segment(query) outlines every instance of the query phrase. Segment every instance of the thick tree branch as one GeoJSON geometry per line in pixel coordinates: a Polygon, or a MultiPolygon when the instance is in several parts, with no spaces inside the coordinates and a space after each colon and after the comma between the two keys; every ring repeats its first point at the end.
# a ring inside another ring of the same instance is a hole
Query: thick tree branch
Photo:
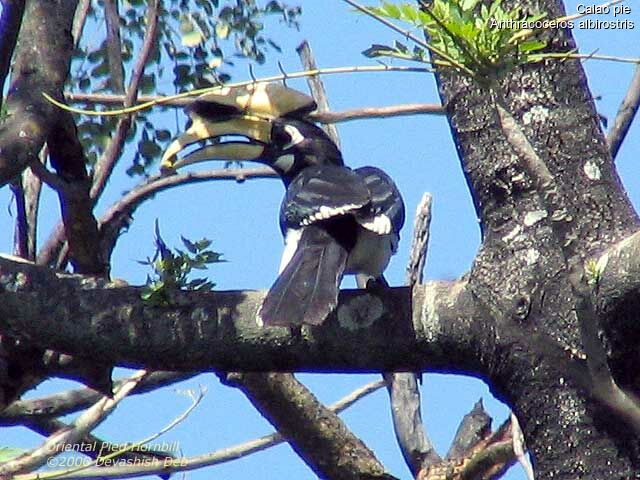
{"type": "Polygon", "coordinates": [[[633,77],[626,94],[620,106],[613,125],[609,133],[607,138],[610,148],[612,157],[615,158],[630,128],[637,111],[640,104],[640,64],[636,69],[633,77]]]}
{"type": "MultiPolygon", "coordinates": [[[[120,155],[125,142],[127,133],[131,125],[131,118],[127,116],[119,121],[111,140],[103,155],[98,161],[95,168],[92,184],[89,194],[91,199],[86,202],[90,206],[96,202],[102,193],[120,155]]],[[[125,106],[132,105],[136,101],[139,85],[147,62],[154,47],[157,24],[157,0],[149,2],[147,13],[147,27],[141,50],[135,65],[127,92],[124,98],[125,106]]],[[[38,255],[38,263],[45,265],[55,263],[57,267],[62,267],[66,260],[66,249],[61,245],[68,237],[59,224],[55,228],[38,255]]],[[[96,244],[93,251],[97,253],[104,253],[102,249],[96,244]]]]}
{"type": "Polygon", "coordinates": [[[385,474],[384,468],[369,449],[347,429],[346,425],[337,416],[318,401],[293,375],[280,373],[261,374],[257,373],[228,374],[226,381],[242,390],[262,415],[273,424],[299,455],[315,472],[320,478],[345,479],[394,479],[391,475],[385,474]]]}
{"type": "MultiPolygon", "coordinates": [[[[390,400],[393,425],[397,441],[406,462],[414,477],[421,471],[441,461],[426,431],[421,414],[421,399],[418,384],[418,377],[415,373],[396,372],[383,374],[387,384],[387,388],[390,400]]],[[[429,229],[431,218],[431,202],[432,198],[429,193],[425,193],[417,207],[414,222],[414,230],[409,262],[407,268],[407,284],[412,291],[423,279],[423,274],[428,248],[429,229]]]]}
{"type": "Polygon", "coordinates": [[[0,186],[17,175],[31,162],[35,160],[51,129],[56,125],[60,110],[45,100],[39,93],[46,92],[56,98],[62,98],[62,87],[67,75],[71,51],[70,24],[76,2],[39,2],[32,0],[26,0],[24,18],[15,55],[15,62],[12,78],[12,83],[7,100],[7,108],[8,114],[0,126],[0,186]]]}
{"type": "Polygon", "coordinates": [[[474,329],[475,322],[481,320],[473,298],[466,289],[466,282],[432,282],[415,289],[412,299],[407,288],[392,288],[384,298],[360,291],[343,291],[337,312],[322,329],[305,329],[301,337],[285,328],[259,328],[254,319],[265,293],[248,291],[211,292],[174,292],[174,307],[160,308],[145,304],[140,298],[141,289],[132,287],[119,288],[104,281],[73,275],[56,274],[45,268],[0,257],[0,331],[28,336],[33,344],[71,354],[90,355],[121,365],[141,365],[158,370],[273,371],[278,370],[337,371],[420,371],[451,367],[471,373],[479,369],[478,351],[482,349],[485,332],[474,329]],[[450,346],[444,352],[442,344],[450,346]]]}

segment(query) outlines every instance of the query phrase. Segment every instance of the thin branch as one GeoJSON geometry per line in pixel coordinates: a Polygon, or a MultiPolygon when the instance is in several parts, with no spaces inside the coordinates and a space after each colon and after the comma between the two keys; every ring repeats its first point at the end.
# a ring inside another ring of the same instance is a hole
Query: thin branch
{"type": "MultiPolygon", "coordinates": [[[[155,46],[156,32],[158,20],[158,0],[149,0],[146,15],[146,24],[147,26],[140,53],[136,62],[127,91],[124,103],[125,107],[132,106],[135,102],[138,94],[138,90],[144,71],[145,66],[155,46]]],[[[91,190],[91,197],[93,201],[97,201],[101,194],[111,174],[117,160],[120,155],[126,139],[126,135],[131,125],[131,119],[128,117],[119,121],[114,135],[109,146],[102,157],[98,162],[91,190]]]]}
{"type": "MultiPolygon", "coordinates": [[[[307,77],[307,82],[313,97],[318,106],[318,113],[327,112],[330,110],[329,104],[325,88],[320,76],[316,75],[307,77]]],[[[307,70],[317,70],[317,65],[309,44],[305,39],[296,49],[304,69],[307,70]]],[[[330,124],[322,127],[334,143],[340,148],[340,144],[339,135],[337,129],[334,125],[330,124]]]]}
{"type": "Polygon", "coordinates": [[[7,0],[3,2],[2,13],[0,20],[0,109],[2,106],[2,100],[5,81],[10,69],[11,61],[23,16],[25,3],[25,0],[7,0]]]}
{"type": "Polygon", "coordinates": [[[69,429],[59,431],[52,435],[40,446],[10,461],[0,465],[0,478],[9,478],[18,473],[35,469],[45,464],[48,458],[62,453],[64,444],[75,443],[102,422],[115,408],[119,402],[127,396],[147,373],[143,370],[133,376],[114,394],[113,398],[104,397],[76,419],[71,425],[69,429]]]}
{"type": "Polygon", "coordinates": [[[79,44],[83,30],[87,20],[88,14],[91,8],[91,0],[79,0],[74,17],[72,28],[72,35],[75,47],[77,47],[79,44]]]}
{"type": "Polygon", "coordinates": [[[432,73],[431,69],[423,67],[391,66],[385,65],[374,65],[372,66],[359,66],[324,68],[315,70],[290,73],[270,76],[256,79],[193,90],[174,95],[160,97],[131,107],[106,111],[85,110],[71,107],[44,93],[46,100],[62,109],[72,112],[92,116],[116,116],[129,114],[148,109],[154,106],[160,106],[174,102],[178,100],[216,91],[224,88],[239,87],[253,84],[257,82],[267,82],[282,81],[295,78],[302,78],[315,75],[323,75],[353,73],[392,72],[417,73],[432,73]]]}
{"type": "MultiPolygon", "coordinates": [[[[314,112],[308,115],[309,120],[324,123],[337,123],[355,120],[404,116],[420,114],[430,114],[445,115],[444,109],[440,104],[420,103],[379,107],[367,107],[336,112],[330,111],[314,112]]],[[[65,97],[68,102],[90,103],[110,105],[122,104],[125,99],[124,95],[86,93],[66,93],[65,97]]],[[[145,95],[138,98],[144,104],[162,102],[163,106],[182,107],[189,106],[194,100],[190,98],[179,98],[163,101],[166,97],[155,95],[145,95]]]]}
{"type": "Polygon", "coordinates": [[[445,115],[444,109],[441,105],[435,104],[405,104],[403,105],[380,107],[369,107],[357,109],[347,110],[340,112],[315,112],[309,115],[309,119],[322,123],[337,123],[354,120],[394,117],[397,116],[406,116],[420,114],[428,114],[445,115]]]}
{"type": "Polygon", "coordinates": [[[407,284],[412,286],[423,282],[424,270],[426,262],[430,232],[432,201],[432,197],[430,193],[424,193],[417,207],[414,222],[414,231],[409,261],[407,268],[407,284]]]}
{"type": "Polygon", "coordinates": [[[616,157],[621,146],[629,130],[640,105],[640,65],[637,65],[635,72],[626,94],[619,108],[613,125],[609,133],[607,138],[610,148],[612,158],[616,157]]]}
{"type": "MultiPolygon", "coordinates": [[[[101,399],[103,395],[90,388],[80,388],[66,391],[39,398],[27,400],[16,400],[0,412],[0,425],[5,426],[19,424],[37,417],[57,417],[70,414],[89,407],[101,399]]],[[[131,391],[130,395],[143,394],[194,377],[195,373],[158,371],[150,373],[136,385],[135,389],[131,391]]],[[[114,389],[118,389],[132,379],[126,378],[114,382],[114,389]]]]}
{"type": "MultiPolygon", "coordinates": [[[[95,478],[129,478],[150,475],[169,475],[173,473],[188,471],[220,464],[239,459],[280,444],[285,441],[279,433],[273,433],[253,440],[198,456],[179,458],[172,462],[159,461],[146,463],[141,465],[128,465],[113,467],[90,468],[70,475],[64,475],[62,470],[49,472],[53,475],[59,476],[65,480],[95,478]]],[[[333,412],[337,414],[347,409],[359,400],[383,387],[385,382],[379,380],[365,385],[357,389],[328,407],[333,412]]],[[[33,474],[16,476],[13,480],[36,480],[33,474]]]]}
{"type": "Polygon", "coordinates": [[[122,48],[119,25],[120,21],[120,16],[118,10],[118,0],[104,0],[105,23],[106,29],[107,58],[110,74],[109,82],[111,89],[117,92],[124,92],[124,72],[123,65],[122,48]]]}
{"type": "Polygon", "coordinates": [[[162,191],[178,186],[215,180],[233,180],[240,183],[248,179],[267,178],[277,177],[276,173],[269,167],[218,169],[207,171],[181,173],[168,176],[164,175],[153,176],[124,195],[110,207],[100,220],[100,227],[102,242],[103,253],[104,258],[109,258],[122,228],[126,227],[129,223],[134,211],[145,201],[162,191]]]}

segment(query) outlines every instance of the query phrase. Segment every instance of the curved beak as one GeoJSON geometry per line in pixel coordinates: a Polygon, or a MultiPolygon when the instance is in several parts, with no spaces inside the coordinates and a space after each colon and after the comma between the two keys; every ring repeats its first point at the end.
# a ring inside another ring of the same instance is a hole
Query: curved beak
{"type": "Polygon", "coordinates": [[[200,116],[192,115],[192,124],[187,131],[171,143],[163,155],[161,163],[161,171],[172,171],[187,165],[210,160],[239,161],[257,160],[263,153],[265,148],[271,141],[271,132],[272,122],[268,119],[247,115],[236,117],[223,121],[210,121],[200,116]],[[248,142],[233,141],[210,144],[194,151],[178,159],[177,154],[188,146],[201,141],[217,139],[229,135],[247,137],[248,142]]]}
{"type": "Polygon", "coordinates": [[[186,165],[209,160],[257,160],[264,153],[265,147],[271,143],[272,120],[284,116],[296,116],[308,113],[317,107],[312,97],[277,83],[259,82],[241,87],[227,87],[200,96],[187,109],[192,122],[187,131],[171,143],[164,154],[161,163],[161,171],[171,171],[186,165]],[[226,135],[243,136],[248,142],[232,141],[211,144],[188,154],[179,159],[176,155],[190,145],[206,140],[219,140],[226,135]]]}

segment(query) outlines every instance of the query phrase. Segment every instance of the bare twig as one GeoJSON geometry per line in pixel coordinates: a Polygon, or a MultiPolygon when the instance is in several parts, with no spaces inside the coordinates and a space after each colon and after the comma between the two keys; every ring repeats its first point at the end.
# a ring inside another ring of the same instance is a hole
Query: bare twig
{"type": "Polygon", "coordinates": [[[92,430],[108,416],[122,399],[145,377],[147,371],[140,371],[130,379],[114,394],[113,398],[104,397],[81,415],[71,424],[71,428],[59,431],[52,435],[40,446],[10,461],[0,465],[0,478],[9,478],[18,473],[31,469],[35,469],[45,464],[47,459],[62,452],[62,446],[69,443],[74,443],[92,430]]]}
{"type": "MultiPolygon", "coordinates": [[[[326,112],[330,110],[328,99],[324,85],[319,75],[316,75],[307,77],[307,82],[313,97],[318,105],[318,113],[326,112]]],[[[296,49],[305,70],[317,70],[317,65],[310,47],[306,39],[296,49]]],[[[336,145],[340,148],[340,142],[338,133],[336,127],[331,124],[322,127],[336,145]]]]}
{"type": "MultiPolygon", "coordinates": [[[[144,71],[145,66],[155,45],[156,33],[158,18],[158,0],[150,0],[147,7],[146,22],[147,27],[140,52],[133,71],[126,95],[124,105],[129,106],[134,104],[138,94],[138,90],[144,71]]],[[[109,146],[102,157],[98,162],[94,176],[93,183],[91,190],[91,196],[92,200],[96,201],[102,192],[119,156],[121,152],[132,120],[128,117],[119,122],[116,128],[116,131],[109,146]]]]}
{"type": "MultiPolygon", "coordinates": [[[[35,417],[56,417],[74,413],[88,407],[101,399],[103,395],[91,388],[81,388],[54,394],[49,396],[27,400],[17,400],[6,407],[0,414],[0,426],[16,425],[35,417]]],[[[150,373],[136,385],[135,389],[131,391],[130,395],[146,393],[193,377],[195,373],[171,372],[158,371],[150,373]]],[[[118,389],[132,379],[128,378],[114,382],[114,389],[118,389]]]]}
{"type": "Polygon", "coordinates": [[[278,177],[276,173],[269,167],[257,167],[253,168],[218,169],[199,172],[187,172],[168,176],[162,175],[153,176],[124,195],[110,207],[100,220],[100,225],[103,253],[104,258],[109,258],[122,228],[127,226],[134,211],[145,201],[151,198],[157,193],[178,186],[215,180],[233,180],[237,182],[242,182],[249,179],[278,177]]]}
{"type": "Polygon", "coordinates": [[[417,207],[414,222],[414,231],[409,261],[407,268],[407,285],[412,286],[423,282],[424,268],[426,264],[430,229],[432,201],[432,197],[430,193],[424,193],[420,202],[417,207]]]}
{"type": "MultiPolygon", "coordinates": [[[[0,91],[3,92],[6,77],[8,75],[14,50],[24,11],[25,0],[6,0],[3,4],[2,13],[0,20],[0,91]]],[[[0,93],[0,107],[2,106],[2,94],[0,93]]]]}
{"type": "MultiPolygon", "coordinates": [[[[280,444],[285,441],[279,433],[274,433],[234,446],[197,456],[178,459],[174,462],[149,462],[140,465],[96,468],[90,468],[61,478],[68,480],[76,479],[143,476],[156,474],[161,475],[166,475],[183,471],[188,471],[232,461],[280,444]]],[[[360,387],[327,408],[335,413],[340,413],[362,398],[376,391],[384,386],[384,381],[375,381],[360,387]]],[[[13,480],[35,480],[35,475],[18,475],[13,480]]],[[[50,474],[62,475],[63,471],[54,471],[50,474]]]]}
{"type": "Polygon", "coordinates": [[[275,75],[262,78],[193,90],[174,95],[160,97],[131,107],[106,111],[86,110],[70,107],[50,95],[43,93],[44,97],[51,103],[70,112],[94,116],[117,116],[129,114],[148,109],[155,106],[162,106],[173,102],[207,93],[214,92],[224,88],[247,86],[257,82],[266,82],[283,81],[295,78],[302,78],[315,75],[322,75],[354,73],[393,72],[416,73],[431,73],[432,69],[420,67],[377,65],[369,66],[356,66],[325,68],[314,70],[275,75]]]}
{"type": "Polygon", "coordinates": [[[107,55],[108,63],[110,74],[109,82],[112,90],[116,92],[124,92],[124,77],[122,49],[119,25],[120,19],[118,8],[117,0],[104,0],[104,4],[106,33],[107,55]]]}
{"type": "Polygon", "coordinates": [[[624,139],[629,130],[640,104],[640,65],[637,65],[635,72],[626,94],[619,108],[613,125],[608,135],[608,141],[612,157],[616,157],[624,139]]]}
{"type": "MultiPolygon", "coordinates": [[[[382,107],[367,107],[336,112],[329,111],[315,112],[308,115],[308,119],[321,123],[338,123],[347,121],[421,114],[429,114],[444,115],[444,109],[440,104],[417,103],[415,104],[406,104],[382,107]]],[[[125,99],[125,95],[82,93],[66,93],[65,98],[70,102],[92,103],[110,105],[122,104],[125,99]]],[[[188,98],[179,98],[162,102],[162,106],[185,107],[192,103],[194,99],[188,98]]],[[[142,103],[158,102],[166,97],[154,95],[146,95],[138,97],[142,103]]]]}
{"type": "Polygon", "coordinates": [[[75,47],[78,46],[81,38],[82,32],[86,23],[86,20],[91,7],[91,0],[79,0],[74,17],[72,28],[72,35],[75,47]]]}

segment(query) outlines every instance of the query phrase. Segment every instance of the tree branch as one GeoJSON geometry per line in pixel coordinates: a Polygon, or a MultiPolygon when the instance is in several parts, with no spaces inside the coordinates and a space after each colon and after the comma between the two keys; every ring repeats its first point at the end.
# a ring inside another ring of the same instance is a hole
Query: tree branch
{"type": "MultiPolygon", "coordinates": [[[[382,107],[369,107],[347,110],[340,112],[332,112],[328,111],[320,112],[316,111],[308,115],[308,119],[322,123],[337,123],[354,120],[425,114],[445,115],[444,109],[440,104],[416,103],[382,107]]],[[[125,98],[123,95],[83,93],[66,93],[65,98],[69,102],[93,103],[111,105],[122,105],[125,98]]],[[[183,107],[187,106],[193,102],[193,98],[179,98],[163,101],[162,106],[183,107]]],[[[151,95],[142,95],[137,99],[142,103],[157,101],[164,98],[163,96],[151,95]]]]}
{"type": "Polygon", "coordinates": [[[615,158],[630,128],[637,111],[640,104],[640,65],[637,65],[635,72],[626,94],[619,108],[613,125],[608,135],[607,139],[609,144],[612,157],[615,158]]]}
{"type": "Polygon", "coordinates": [[[71,1],[60,4],[53,2],[41,2],[27,0],[25,4],[24,20],[20,32],[20,41],[16,50],[11,89],[7,99],[7,115],[0,125],[0,185],[3,185],[20,173],[28,164],[36,159],[41,148],[61,114],[59,109],[47,101],[38,92],[46,92],[56,98],[61,98],[62,87],[67,76],[71,50],[71,38],[63,32],[69,32],[71,19],[75,8],[75,2],[71,1]]]}
{"type": "MultiPolygon", "coordinates": [[[[307,83],[314,99],[318,106],[317,113],[328,112],[330,109],[325,87],[319,75],[315,75],[307,77],[307,83]]],[[[304,70],[317,70],[318,68],[312,53],[310,46],[305,39],[296,49],[301,60],[304,70]]],[[[327,124],[322,128],[340,149],[340,141],[338,132],[336,127],[331,124],[327,124]]]]}
{"type": "MultiPolygon", "coordinates": [[[[26,421],[30,421],[35,417],[57,417],[67,415],[89,407],[102,398],[102,394],[90,388],[81,388],[30,400],[16,400],[0,412],[0,425],[6,426],[20,424],[26,421]]],[[[143,394],[193,377],[196,373],[170,372],[159,371],[150,373],[138,383],[129,395],[143,394]]],[[[114,382],[114,389],[118,389],[131,379],[127,378],[114,382]]]]}
{"type": "Polygon", "coordinates": [[[114,92],[121,93],[125,92],[124,81],[124,75],[122,49],[119,26],[120,22],[120,16],[118,10],[118,0],[105,0],[104,5],[106,33],[107,52],[107,56],[110,74],[109,85],[114,92]]]}
{"type": "MultiPolygon", "coordinates": [[[[119,121],[108,147],[96,164],[92,185],[89,193],[90,199],[87,204],[93,205],[99,198],[109,178],[122,151],[131,123],[131,117],[127,116],[119,121]]],[[[146,64],[154,46],[155,36],[157,25],[157,0],[149,1],[147,12],[147,28],[140,53],[138,57],[124,101],[126,106],[132,105],[136,100],[140,81],[146,64]]],[[[44,265],[52,264],[57,257],[56,265],[59,268],[63,266],[66,260],[66,251],[61,244],[69,238],[59,224],[54,229],[38,255],[38,263],[44,265]]],[[[94,252],[104,252],[95,244],[94,252]]]]}
{"type": "MultiPolygon", "coordinates": [[[[156,474],[162,476],[184,471],[188,471],[236,460],[277,445],[285,441],[279,433],[273,433],[256,439],[245,442],[241,444],[211,452],[199,456],[179,458],[172,462],[152,462],[140,465],[128,465],[111,467],[89,468],[76,472],[72,475],[64,475],[65,480],[94,478],[98,479],[114,477],[126,478],[156,474]]],[[[357,389],[328,407],[333,412],[337,414],[348,408],[360,399],[384,386],[382,381],[372,382],[357,389]]],[[[17,475],[13,480],[34,480],[33,475],[17,475]]],[[[53,474],[61,474],[61,472],[49,472],[53,474]]]]}
{"type": "Polygon", "coordinates": [[[235,373],[227,375],[226,381],[242,390],[260,413],[283,435],[298,454],[314,471],[320,478],[351,479],[394,479],[386,474],[384,468],[369,449],[356,437],[352,434],[338,416],[323,405],[291,374],[275,373],[262,374],[258,373],[235,373]]]}
{"type": "MultiPolygon", "coordinates": [[[[392,418],[396,438],[405,460],[414,477],[421,471],[441,461],[427,433],[422,420],[420,391],[418,385],[418,376],[413,373],[401,373],[395,372],[383,374],[387,384],[387,388],[390,399],[392,418]]],[[[413,237],[409,263],[407,269],[407,284],[412,291],[422,281],[428,248],[429,228],[431,217],[431,195],[425,192],[416,210],[413,237]]]]}
{"type": "Polygon", "coordinates": [[[419,371],[453,367],[470,372],[478,371],[480,362],[477,355],[482,349],[486,333],[482,329],[484,319],[475,309],[475,300],[466,288],[466,282],[431,282],[416,288],[412,299],[407,288],[393,288],[383,297],[360,291],[343,291],[337,311],[322,329],[312,329],[301,337],[285,328],[259,328],[254,319],[265,293],[249,291],[209,292],[172,292],[174,306],[165,308],[148,305],[140,299],[141,288],[117,287],[102,280],[73,275],[56,274],[48,269],[0,256],[0,331],[27,336],[32,344],[75,355],[100,357],[106,364],[142,365],[155,370],[283,371],[419,371]],[[459,349],[450,348],[444,352],[439,341],[451,346],[458,345],[459,349]]]}
{"type": "Polygon", "coordinates": [[[129,380],[114,394],[113,398],[104,397],[75,420],[70,428],[59,431],[49,437],[41,446],[10,461],[0,465],[0,478],[9,478],[18,473],[44,465],[49,457],[62,453],[62,446],[69,443],[75,443],[96,427],[100,423],[112,412],[117,405],[137,384],[146,375],[146,371],[141,371],[129,380]]]}
{"type": "MultiPolygon", "coordinates": [[[[6,78],[9,72],[12,58],[24,12],[25,0],[6,0],[3,4],[2,13],[0,20],[0,92],[3,92],[6,78]]],[[[2,94],[0,94],[0,112],[2,107],[2,94]]]]}

